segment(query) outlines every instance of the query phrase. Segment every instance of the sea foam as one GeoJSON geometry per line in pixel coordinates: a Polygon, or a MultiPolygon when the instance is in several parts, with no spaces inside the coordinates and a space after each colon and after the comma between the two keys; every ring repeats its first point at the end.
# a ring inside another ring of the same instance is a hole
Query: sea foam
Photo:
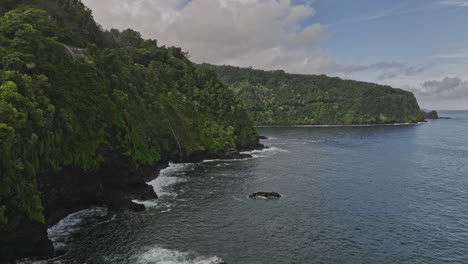
{"type": "MultiPolygon", "coordinates": [[[[151,186],[152,186],[155,192],[160,198],[166,196],[173,197],[177,196],[177,193],[169,187],[175,184],[186,181],[186,179],[179,177],[184,174],[184,170],[185,171],[193,169],[194,163],[174,163],[170,162],[167,168],[160,171],[159,176],[155,179],[146,183],[151,186]]],[[[133,202],[144,205],[147,207],[160,207],[160,199],[155,200],[149,200],[143,201],[137,200],[133,200],[133,202]]]]}
{"type": "Polygon", "coordinates": [[[160,171],[159,176],[154,180],[147,183],[147,184],[151,185],[158,196],[174,196],[177,194],[168,188],[168,187],[177,183],[185,181],[185,179],[178,177],[184,171],[191,169],[195,165],[192,163],[169,163],[168,167],[160,171]]]}
{"type": "Polygon", "coordinates": [[[222,259],[218,257],[201,257],[191,252],[182,252],[174,250],[170,250],[159,247],[155,247],[151,249],[136,257],[135,263],[140,264],[214,264],[225,263],[222,259]]]}
{"type": "Polygon", "coordinates": [[[253,158],[261,158],[270,157],[279,153],[283,153],[288,152],[290,151],[284,149],[272,146],[268,147],[270,148],[266,148],[261,150],[255,150],[251,151],[241,152],[241,154],[248,154],[252,155],[253,158]]]}
{"type": "Polygon", "coordinates": [[[97,223],[96,219],[106,216],[108,212],[106,208],[98,207],[88,209],[79,211],[75,213],[69,215],[61,220],[55,225],[48,229],[48,236],[57,251],[65,247],[72,239],[72,234],[79,232],[83,228],[89,226],[92,221],[97,223]]]}

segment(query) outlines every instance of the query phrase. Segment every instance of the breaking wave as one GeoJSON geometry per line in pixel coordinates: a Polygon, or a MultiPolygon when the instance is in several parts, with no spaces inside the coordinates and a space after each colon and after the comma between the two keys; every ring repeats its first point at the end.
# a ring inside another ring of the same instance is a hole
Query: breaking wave
{"type": "Polygon", "coordinates": [[[288,152],[290,151],[284,149],[272,146],[271,147],[260,150],[255,150],[251,151],[241,152],[243,154],[249,154],[256,158],[270,157],[279,153],[283,153],[288,152]]]}
{"type": "Polygon", "coordinates": [[[100,207],[96,207],[76,212],[69,215],[52,227],[48,229],[48,237],[52,242],[56,250],[60,250],[64,248],[69,242],[73,240],[73,234],[77,233],[83,228],[89,227],[92,224],[98,223],[99,219],[105,217],[109,211],[105,208],[100,207]]]}
{"type": "Polygon", "coordinates": [[[136,257],[135,263],[140,264],[218,264],[225,263],[221,258],[217,257],[203,257],[197,256],[191,252],[181,252],[174,250],[170,250],[158,247],[155,247],[136,257]]]}

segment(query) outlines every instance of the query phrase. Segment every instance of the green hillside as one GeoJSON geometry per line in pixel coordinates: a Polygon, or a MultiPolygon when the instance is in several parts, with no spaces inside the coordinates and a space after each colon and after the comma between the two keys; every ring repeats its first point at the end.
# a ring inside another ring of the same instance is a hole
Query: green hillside
{"type": "Polygon", "coordinates": [[[250,116],[256,125],[331,125],[354,124],[378,124],[423,121],[424,117],[413,94],[407,91],[377,84],[334,78],[323,75],[309,75],[289,74],[282,71],[267,71],[229,66],[218,66],[203,64],[201,68],[208,68],[216,71],[220,79],[227,85],[231,87],[242,101],[250,116]]]}
{"type": "Polygon", "coordinates": [[[156,40],[145,40],[134,30],[116,31],[103,31],[94,21],[90,11],[77,0],[7,0],[1,4],[0,16],[0,223],[9,221],[6,216],[21,212],[37,222],[44,222],[41,200],[36,181],[37,175],[49,168],[55,172],[67,168],[77,168],[87,171],[95,170],[110,157],[125,156],[140,165],[153,164],[161,160],[182,159],[194,152],[219,150],[239,146],[257,140],[257,134],[241,103],[234,95],[233,91],[218,80],[216,74],[211,70],[198,68],[190,62],[180,48],[159,46],[156,40]],[[17,7],[22,3],[30,5],[17,7]]]}

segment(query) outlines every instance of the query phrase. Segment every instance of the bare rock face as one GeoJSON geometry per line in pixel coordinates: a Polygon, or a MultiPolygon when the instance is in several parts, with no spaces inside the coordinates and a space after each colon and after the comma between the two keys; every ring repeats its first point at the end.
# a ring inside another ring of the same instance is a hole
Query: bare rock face
{"type": "Polygon", "coordinates": [[[281,198],[281,195],[279,193],[275,192],[257,192],[252,194],[251,195],[250,193],[249,198],[256,199],[277,199],[281,198]]]}

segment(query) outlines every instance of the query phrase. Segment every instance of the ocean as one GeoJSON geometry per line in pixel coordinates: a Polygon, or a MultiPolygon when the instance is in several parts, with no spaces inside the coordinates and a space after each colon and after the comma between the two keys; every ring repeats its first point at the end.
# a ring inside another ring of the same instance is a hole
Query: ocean
{"type": "Polygon", "coordinates": [[[158,264],[212,264],[224,261],[229,264],[354,263],[468,263],[468,111],[451,111],[438,113],[451,119],[432,120],[424,124],[388,126],[340,127],[258,127],[259,133],[269,138],[261,142],[271,147],[267,150],[251,152],[253,159],[222,161],[213,160],[197,164],[171,164],[151,184],[161,198],[143,202],[148,208],[144,213],[125,212],[115,213],[102,208],[94,208],[71,215],[49,230],[50,237],[62,255],[45,263],[125,263],[158,264]],[[260,191],[276,191],[284,197],[277,200],[256,200],[248,198],[248,194],[260,191]]]}

